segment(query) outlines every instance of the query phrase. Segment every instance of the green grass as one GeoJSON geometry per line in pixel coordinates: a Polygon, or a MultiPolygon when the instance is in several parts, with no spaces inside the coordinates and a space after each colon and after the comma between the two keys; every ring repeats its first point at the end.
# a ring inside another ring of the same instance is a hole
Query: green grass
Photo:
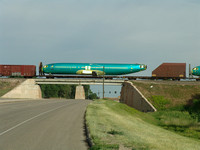
{"type": "MultiPolygon", "coordinates": [[[[120,103],[112,101],[106,100],[96,100],[88,106],[86,114],[86,122],[89,128],[91,137],[95,145],[90,149],[118,149],[121,147],[128,147],[129,149],[138,150],[176,150],[180,149],[195,150],[199,149],[200,145],[200,141],[196,139],[186,137],[164,129],[158,126],[157,126],[160,122],[158,118],[162,118],[164,116],[157,114],[157,117],[147,114],[138,111],[132,108],[120,103]]],[[[182,117],[180,113],[178,117],[182,117]]],[[[185,125],[188,126],[187,122],[185,125]]],[[[187,119],[190,120],[190,118],[187,119]]],[[[176,121],[173,122],[176,123],[176,121]]]]}
{"type": "Polygon", "coordinates": [[[177,133],[181,135],[197,139],[200,139],[200,125],[197,120],[198,119],[193,118],[189,113],[190,112],[184,111],[176,111],[167,110],[163,111],[159,111],[151,114],[156,120],[157,118],[157,125],[158,125],[166,129],[177,133]]]}
{"type": "Polygon", "coordinates": [[[152,98],[152,96],[160,96],[169,101],[169,104],[165,105],[166,108],[173,107],[181,104],[183,105],[187,104],[188,100],[190,100],[195,95],[200,93],[200,84],[197,83],[199,82],[181,82],[165,81],[145,81],[147,82],[141,81],[133,81],[133,83],[142,93],[151,103],[153,103],[152,98]]]}
{"type": "Polygon", "coordinates": [[[157,95],[153,95],[149,98],[151,102],[157,110],[164,110],[167,106],[168,105],[170,104],[170,100],[169,100],[165,98],[164,97],[164,96],[157,95]]]}
{"type": "Polygon", "coordinates": [[[200,139],[200,129],[199,131],[200,125],[200,93],[200,86],[198,82],[182,82],[162,81],[153,82],[155,81],[142,82],[139,82],[133,81],[134,84],[148,99],[154,106],[154,107],[159,111],[155,113],[151,113],[153,117],[157,120],[157,125],[161,126],[163,128],[177,133],[184,136],[191,137],[196,139],[200,139]]]}

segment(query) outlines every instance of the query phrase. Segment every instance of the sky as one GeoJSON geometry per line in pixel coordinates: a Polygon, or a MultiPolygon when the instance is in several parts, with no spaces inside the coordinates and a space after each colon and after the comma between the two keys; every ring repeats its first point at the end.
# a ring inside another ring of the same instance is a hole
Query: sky
{"type": "Polygon", "coordinates": [[[151,76],[151,72],[163,62],[175,62],[191,64],[194,67],[200,64],[200,0],[105,0],[14,0],[0,0],[0,64],[20,64],[39,65],[40,60],[44,64],[60,62],[101,63],[140,63],[148,65],[148,69],[140,73],[136,73],[135,75],[151,76]]]}

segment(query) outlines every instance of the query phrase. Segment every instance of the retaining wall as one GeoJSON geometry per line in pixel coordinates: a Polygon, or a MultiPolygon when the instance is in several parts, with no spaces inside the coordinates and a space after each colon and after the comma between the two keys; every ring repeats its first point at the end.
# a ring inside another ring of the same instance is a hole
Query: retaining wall
{"type": "Polygon", "coordinates": [[[35,84],[35,80],[33,79],[27,79],[18,86],[14,88],[14,89],[2,96],[2,98],[22,98],[37,99],[41,99],[42,97],[40,86],[35,84]]]}
{"type": "Polygon", "coordinates": [[[132,82],[128,81],[125,81],[122,86],[120,101],[122,103],[127,104],[127,105],[132,107],[140,111],[145,112],[153,112],[157,111],[155,107],[146,99],[138,89],[134,86],[132,82]]]}

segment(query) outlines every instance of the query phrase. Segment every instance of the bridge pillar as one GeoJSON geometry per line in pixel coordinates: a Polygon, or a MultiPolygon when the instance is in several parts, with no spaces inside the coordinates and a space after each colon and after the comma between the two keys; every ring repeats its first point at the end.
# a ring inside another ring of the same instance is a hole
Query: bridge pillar
{"type": "Polygon", "coordinates": [[[85,94],[84,87],[81,85],[80,85],[76,87],[75,99],[85,99],[85,94]]]}

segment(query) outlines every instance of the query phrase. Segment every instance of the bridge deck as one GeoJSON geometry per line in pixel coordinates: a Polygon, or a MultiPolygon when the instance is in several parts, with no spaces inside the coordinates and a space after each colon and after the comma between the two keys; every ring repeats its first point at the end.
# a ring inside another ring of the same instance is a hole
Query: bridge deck
{"type": "MultiPolygon", "coordinates": [[[[36,84],[69,84],[84,85],[101,85],[103,84],[103,80],[101,79],[35,79],[36,84]]],[[[105,85],[123,85],[121,84],[125,81],[123,80],[111,80],[105,79],[104,82],[105,85]]]]}

